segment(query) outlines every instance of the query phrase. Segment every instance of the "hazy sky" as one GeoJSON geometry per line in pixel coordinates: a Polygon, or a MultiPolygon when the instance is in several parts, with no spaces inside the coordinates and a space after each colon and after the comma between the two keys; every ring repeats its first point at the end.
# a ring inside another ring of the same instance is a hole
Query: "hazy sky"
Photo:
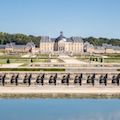
{"type": "Polygon", "coordinates": [[[90,36],[99,37],[120,38],[120,0],[0,0],[0,31],[4,32],[15,33],[21,33],[37,35],[49,35],[53,37],[54,37],[58,36],[60,31],[63,31],[65,36],[73,36],[71,35],[78,36],[86,37],[90,36]]]}

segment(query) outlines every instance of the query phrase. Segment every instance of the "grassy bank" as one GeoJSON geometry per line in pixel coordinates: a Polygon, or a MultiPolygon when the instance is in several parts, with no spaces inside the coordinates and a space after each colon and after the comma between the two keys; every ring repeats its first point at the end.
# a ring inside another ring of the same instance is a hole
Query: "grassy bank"
{"type": "Polygon", "coordinates": [[[2,93],[4,94],[0,94],[0,98],[16,98],[14,99],[19,98],[57,98],[55,99],[60,98],[65,98],[74,99],[72,98],[77,99],[111,99],[116,98],[120,99],[120,94],[82,94],[72,93],[74,94],[70,93],[72,94],[57,93],[44,93],[38,94],[40,93],[36,94],[31,94],[33,93],[29,94],[19,94],[15,93],[17,94],[13,93],[12,94],[2,93]]]}

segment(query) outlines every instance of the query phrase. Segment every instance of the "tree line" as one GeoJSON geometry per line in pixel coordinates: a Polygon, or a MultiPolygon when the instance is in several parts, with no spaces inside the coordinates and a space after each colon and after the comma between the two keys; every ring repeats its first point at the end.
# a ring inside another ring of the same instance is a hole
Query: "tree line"
{"type": "Polygon", "coordinates": [[[115,45],[113,46],[120,46],[120,39],[116,39],[112,38],[113,39],[103,38],[97,38],[93,37],[89,37],[87,38],[83,38],[84,41],[87,41],[95,46],[102,46],[103,43],[115,45]]]}
{"type": "MultiPolygon", "coordinates": [[[[39,47],[40,42],[41,38],[41,36],[38,36],[28,35],[17,33],[19,34],[12,34],[1,32],[0,33],[0,44],[7,44],[5,43],[15,42],[16,44],[20,44],[22,45],[27,44],[27,43],[32,41],[33,42],[35,43],[36,47],[39,47]]],[[[120,39],[115,39],[101,38],[89,37],[87,38],[83,38],[84,42],[88,41],[90,43],[96,46],[100,46],[104,43],[111,44],[117,46],[117,45],[120,46],[120,39]]]]}
{"type": "Polygon", "coordinates": [[[28,35],[22,34],[17,33],[19,34],[12,34],[0,32],[0,44],[4,44],[12,42],[16,42],[14,43],[24,45],[28,43],[28,42],[32,42],[31,41],[35,43],[36,47],[39,47],[39,45],[41,37],[39,36],[28,35]]]}

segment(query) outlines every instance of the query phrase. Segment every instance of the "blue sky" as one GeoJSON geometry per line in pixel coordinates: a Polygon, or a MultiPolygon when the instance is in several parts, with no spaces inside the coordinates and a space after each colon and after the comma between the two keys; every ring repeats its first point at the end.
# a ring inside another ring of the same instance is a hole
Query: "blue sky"
{"type": "Polygon", "coordinates": [[[15,33],[21,33],[37,35],[48,35],[54,37],[58,36],[59,32],[63,31],[65,36],[72,36],[72,35],[76,36],[89,37],[87,36],[101,37],[116,38],[120,38],[120,0],[0,0],[0,31],[4,32],[15,33]]]}

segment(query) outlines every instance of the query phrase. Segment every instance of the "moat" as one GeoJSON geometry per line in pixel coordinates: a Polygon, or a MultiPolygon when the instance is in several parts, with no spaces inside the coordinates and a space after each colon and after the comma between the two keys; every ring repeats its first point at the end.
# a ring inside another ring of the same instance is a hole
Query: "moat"
{"type": "Polygon", "coordinates": [[[0,115],[2,120],[34,120],[32,119],[39,120],[97,120],[119,120],[120,118],[120,100],[118,99],[0,99],[0,115]]]}

